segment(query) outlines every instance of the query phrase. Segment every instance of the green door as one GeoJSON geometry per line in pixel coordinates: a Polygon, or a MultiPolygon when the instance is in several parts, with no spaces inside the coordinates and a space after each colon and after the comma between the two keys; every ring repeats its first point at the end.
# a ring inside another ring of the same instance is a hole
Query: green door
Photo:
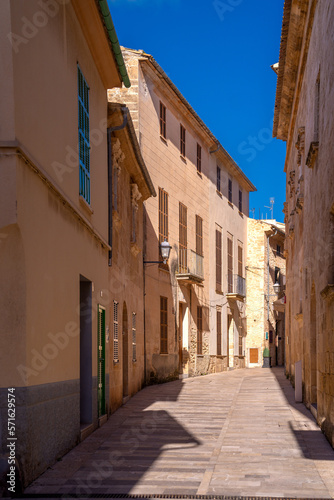
{"type": "Polygon", "coordinates": [[[98,308],[98,415],[99,417],[105,414],[105,376],[105,309],[100,306],[98,308]]]}

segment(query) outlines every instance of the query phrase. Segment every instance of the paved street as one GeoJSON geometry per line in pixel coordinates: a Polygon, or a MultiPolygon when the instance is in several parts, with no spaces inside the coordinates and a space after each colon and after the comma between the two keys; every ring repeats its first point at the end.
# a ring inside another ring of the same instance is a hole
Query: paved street
{"type": "Polygon", "coordinates": [[[269,369],[256,368],[239,370],[178,381],[146,388],[134,397],[114,414],[103,427],[95,432],[27,488],[26,493],[48,494],[52,493],[75,494],[117,493],[148,494],[259,496],[310,498],[334,498],[334,452],[317,426],[311,414],[302,404],[294,404],[293,391],[281,368],[269,369]]]}

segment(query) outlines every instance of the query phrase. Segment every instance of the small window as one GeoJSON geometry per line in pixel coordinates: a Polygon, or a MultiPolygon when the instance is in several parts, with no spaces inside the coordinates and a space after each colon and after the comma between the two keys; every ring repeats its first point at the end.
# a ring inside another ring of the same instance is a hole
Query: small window
{"type": "Polygon", "coordinates": [[[165,297],[160,296],[160,353],[163,354],[167,354],[168,352],[168,312],[167,307],[168,303],[168,299],[165,297]]]}
{"type": "Polygon", "coordinates": [[[218,192],[221,193],[221,169],[217,164],[217,176],[216,187],[218,192]]]}
{"type": "Polygon", "coordinates": [[[113,351],[114,349],[113,357],[114,363],[118,363],[119,361],[119,347],[118,338],[119,340],[118,331],[118,302],[114,301],[113,306],[113,351]]]}
{"type": "Polygon", "coordinates": [[[281,246],[279,245],[277,245],[276,251],[276,255],[279,256],[281,256],[281,246]]]}
{"type": "Polygon", "coordinates": [[[166,138],[166,108],[164,104],[160,101],[160,134],[165,140],[166,138]]]}
{"type": "Polygon", "coordinates": [[[228,200],[231,204],[233,199],[232,194],[232,181],[230,178],[228,181],[228,200]]]}
{"type": "Polygon", "coordinates": [[[202,335],[203,334],[202,327],[202,308],[201,306],[197,306],[197,353],[198,355],[202,355],[203,353],[203,342],[202,335]]]}
{"type": "Polygon", "coordinates": [[[166,239],[168,240],[168,193],[161,188],[159,188],[159,243],[160,243],[166,239]]]}
{"type": "Polygon", "coordinates": [[[200,173],[201,173],[202,170],[201,165],[202,160],[201,155],[202,150],[201,146],[197,143],[197,172],[200,173]]]}
{"type": "Polygon", "coordinates": [[[274,283],[279,283],[280,285],[280,268],[276,267],[275,268],[275,274],[274,283]]]}
{"type": "Polygon", "coordinates": [[[240,333],[239,336],[239,357],[243,356],[243,337],[240,333]]]}
{"type": "Polygon", "coordinates": [[[78,115],[79,147],[79,193],[85,200],[90,205],[90,147],[89,112],[89,87],[78,65],[77,69],[78,77],[78,115]]]}
{"type": "Polygon", "coordinates": [[[221,316],[221,311],[219,311],[217,310],[217,350],[217,354],[219,357],[222,353],[222,345],[221,326],[222,319],[221,316]]]}
{"type": "Polygon", "coordinates": [[[243,205],[242,192],[243,191],[239,190],[239,212],[242,212],[243,210],[243,205]]]}
{"type": "Polygon", "coordinates": [[[198,215],[196,215],[196,254],[202,256],[203,256],[203,219],[198,215]]]}
{"type": "Polygon", "coordinates": [[[136,313],[132,313],[132,360],[134,363],[137,359],[136,350],[136,313]]]}
{"type": "Polygon", "coordinates": [[[185,157],[186,153],[186,130],[180,123],[180,153],[182,157],[185,157]]]}

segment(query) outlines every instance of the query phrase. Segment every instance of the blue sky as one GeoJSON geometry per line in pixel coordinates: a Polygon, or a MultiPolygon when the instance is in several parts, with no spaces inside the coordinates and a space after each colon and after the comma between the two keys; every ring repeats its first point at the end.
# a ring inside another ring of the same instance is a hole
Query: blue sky
{"type": "Polygon", "coordinates": [[[257,188],[257,192],[250,195],[250,209],[255,208],[255,218],[272,216],[269,209],[271,196],[275,198],[274,217],[281,222],[284,217],[282,211],[285,198],[285,176],[284,171],[285,143],[271,137],[277,77],[270,66],[278,61],[284,0],[108,0],[110,9],[120,44],[133,49],[142,49],[153,56],[203,120],[257,188]]]}

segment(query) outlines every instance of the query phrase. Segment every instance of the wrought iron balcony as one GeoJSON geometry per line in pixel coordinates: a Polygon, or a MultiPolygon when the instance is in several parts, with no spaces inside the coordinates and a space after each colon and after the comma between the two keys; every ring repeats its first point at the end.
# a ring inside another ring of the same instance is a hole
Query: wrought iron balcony
{"type": "Polygon", "coordinates": [[[242,277],[238,275],[228,274],[227,279],[228,284],[227,293],[227,298],[229,298],[235,300],[243,301],[246,296],[246,285],[245,278],[242,277]]]}
{"type": "Polygon", "coordinates": [[[185,281],[189,283],[199,283],[203,282],[204,278],[204,260],[203,256],[197,254],[193,250],[187,249],[179,249],[178,270],[176,274],[176,278],[180,281],[185,281]]]}

